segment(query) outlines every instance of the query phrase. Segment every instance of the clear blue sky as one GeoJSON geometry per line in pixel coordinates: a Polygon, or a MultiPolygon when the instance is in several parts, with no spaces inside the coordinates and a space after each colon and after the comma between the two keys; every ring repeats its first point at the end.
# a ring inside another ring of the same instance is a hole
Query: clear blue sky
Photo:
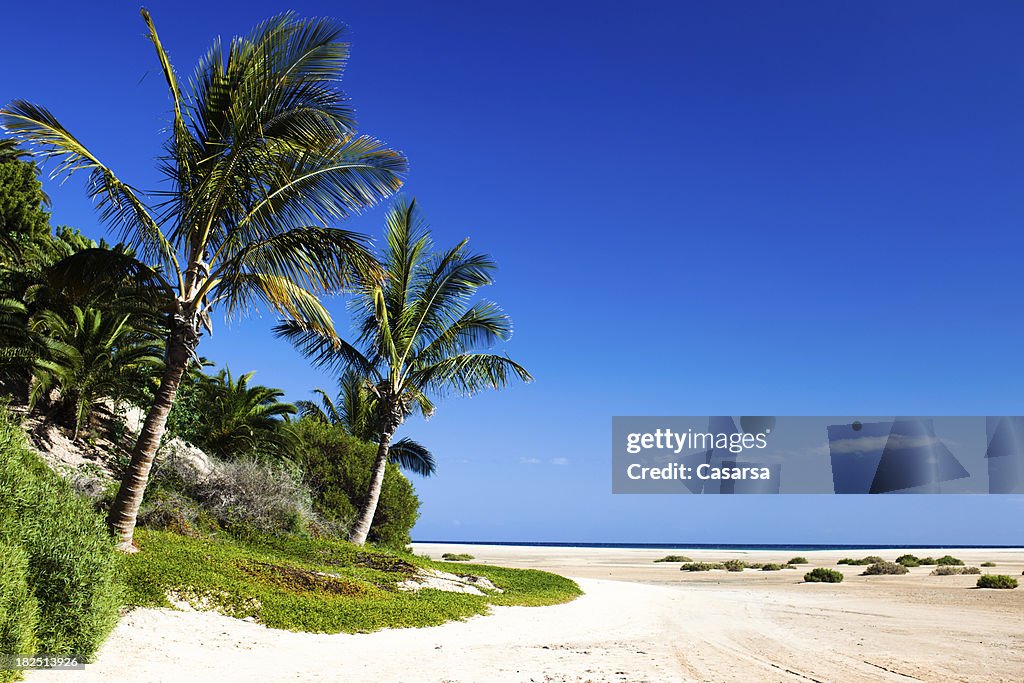
{"type": "MultiPolygon", "coordinates": [[[[617,414],[1022,414],[1021,258],[1024,241],[1024,58],[1019,41],[1024,5],[1014,2],[577,3],[524,1],[515,3],[291,2],[301,15],[333,15],[351,26],[352,58],[344,86],[357,108],[361,128],[406,151],[412,163],[406,192],[418,197],[442,245],[469,235],[476,248],[493,254],[502,267],[489,294],[512,314],[517,331],[507,350],[536,374],[536,384],[465,400],[444,401],[435,419],[405,428],[439,456],[439,476],[415,482],[424,505],[414,539],[653,542],[1024,543],[1023,497],[895,496],[662,497],[610,495],[610,416],[617,414]]],[[[13,3],[4,9],[0,102],[20,97],[44,104],[127,181],[149,188],[170,105],[134,3],[13,3]]],[[[200,353],[303,399],[315,385],[333,385],[267,332],[274,319],[219,325],[200,353]]],[[[149,6],[178,70],[186,73],[213,36],[239,33],[288,5],[252,0],[244,2],[153,2],[149,6]]],[[[60,187],[50,183],[55,221],[103,236],[78,178],[60,187]]],[[[348,226],[377,235],[383,212],[374,209],[348,226]]]]}

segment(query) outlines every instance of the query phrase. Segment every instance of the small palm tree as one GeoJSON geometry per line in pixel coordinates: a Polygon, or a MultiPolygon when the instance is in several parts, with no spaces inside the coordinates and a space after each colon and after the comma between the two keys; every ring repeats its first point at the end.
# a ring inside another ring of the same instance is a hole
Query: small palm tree
{"type": "Polygon", "coordinates": [[[530,382],[531,374],[510,358],[477,350],[511,336],[511,321],[496,304],[485,301],[469,304],[477,289],[491,283],[495,265],[489,256],[467,252],[466,240],[448,251],[433,253],[430,238],[414,202],[398,201],[386,216],[385,246],[378,262],[384,277],[366,279],[354,290],[353,311],[360,334],[354,344],[343,340],[336,333],[301,320],[286,320],[274,328],[277,334],[291,341],[305,356],[321,367],[351,372],[366,379],[365,385],[372,398],[372,427],[378,447],[369,490],[350,535],[350,541],[361,545],[366,541],[380,495],[392,437],[404,420],[416,411],[428,418],[435,410],[428,394],[443,395],[451,392],[468,396],[487,388],[501,388],[515,378],[530,382]]]}
{"type": "Polygon", "coordinates": [[[154,338],[138,334],[130,324],[130,316],[112,317],[97,309],[72,306],[69,315],[65,317],[52,310],[43,311],[31,323],[31,328],[43,336],[46,352],[33,362],[34,377],[29,396],[29,407],[34,407],[54,389],[59,389],[67,421],[74,431],[74,439],[78,438],[83,426],[87,426],[98,403],[105,399],[138,399],[143,395],[145,386],[162,366],[162,347],[154,338]]]}
{"type": "Polygon", "coordinates": [[[348,56],[348,45],[340,40],[344,28],[328,19],[300,19],[290,13],[276,16],[225,46],[216,39],[184,90],[147,11],[141,11],[169,90],[172,116],[160,169],[167,183],[149,199],[121,179],[44,108],[19,100],[0,110],[0,124],[43,157],[60,161],[53,175],[87,172],[89,197],[96,202],[101,214],[139,258],[88,249],[64,261],[67,280],[94,278],[99,274],[131,277],[155,291],[168,321],[165,369],[107,520],[122,549],[130,552],[137,513],[176,392],[215,310],[243,314],[259,302],[325,330],[332,325],[316,294],[337,291],[370,264],[362,236],[328,226],[394,193],[400,186],[406,158],[372,138],[356,134],[353,112],[336,85],[348,56]]]}
{"type": "Polygon", "coordinates": [[[279,401],[285,393],[278,389],[249,384],[254,372],[246,373],[235,379],[228,368],[213,376],[202,375],[197,388],[203,409],[199,441],[196,445],[222,458],[233,458],[245,455],[283,455],[293,440],[286,423],[287,417],[297,413],[296,406],[279,401]]]}
{"type": "MultiPolygon", "coordinates": [[[[348,434],[364,441],[374,442],[379,434],[379,429],[375,427],[377,404],[372,388],[367,380],[351,371],[345,371],[339,379],[339,390],[336,400],[332,400],[328,393],[320,388],[313,389],[320,401],[298,401],[296,405],[300,414],[304,417],[340,427],[348,434]]],[[[424,477],[436,474],[436,462],[431,452],[424,446],[406,436],[389,446],[389,461],[410,472],[424,477]]]]}

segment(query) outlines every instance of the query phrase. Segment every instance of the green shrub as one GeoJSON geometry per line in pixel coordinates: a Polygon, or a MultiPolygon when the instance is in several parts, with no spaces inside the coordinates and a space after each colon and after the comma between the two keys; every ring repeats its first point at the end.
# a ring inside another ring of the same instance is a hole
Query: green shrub
{"type": "MultiPolygon", "coordinates": [[[[313,493],[314,510],[323,517],[340,525],[347,525],[355,519],[359,504],[364,500],[369,489],[370,475],[378,447],[345,434],[342,429],[304,418],[295,424],[295,432],[298,442],[297,460],[305,472],[306,481],[313,493]]],[[[412,485],[395,464],[389,464],[386,469],[381,495],[370,531],[369,541],[400,550],[410,543],[409,533],[419,516],[419,500],[412,485]]]]}
{"type": "Polygon", "coordinates": [[[871,555],[860,559],[844,558],[837,562],[838,565],[865,566],[884,562],[884,559],[878,556],[871,555]]]}
{"type": "Polygon", "coordinates": [[[841,583],[844,578],[843,574],[839,571],[827,568],[820,567],[813,569],[804,575],[804,582],[811,582],[841,583]]]}
{"type": "Polygon", "coordinates": [[[38,651],[56,655],[72,655],[86,658],[93,654],[117,621],[120,601],[113,542],[101,517],[92,510],[88,502],[75,495],[70,486],[26,448],[23,433],[0,406],[0,541],[20,548],[28,560],[27,583],[40,607],[36,635],[38,651]]]}
{"type": "Polygon", "coordinates": [[[1005,575],[986,574],[979,577],[977,581],[977,587],[982,588],[1009,589],[1014,589],[1018,587],[1018,580],[1012,577],[1005,575]]]}
{"type": "Polygon", "coordinates": [[[442,560],[447,561],[470,561],[475,559],[473,555],[465,553],[444,553],[442,556],[442,560]]]}
{"type": "Polygon", "coordinates": [[[865,575],[900,575],[909,573],[908,568],[902,564],[883,561],[884,562],[875,563],[868,566],[863,573],[865,575]]]}
{"type": "Polygon", "coordinates": [[[691,558],[681,555],[668,555],[662,558],[654,560],[655,563],[666,562],[692,562],[691,558]]]}
{"type": "Polygon", "coordinates": [[[774,563],[766,563],[761,566],[761,571],[779,571],[783,569],[783,565],[778,564],[774,563]]]}
{"type": "MultiPolygon", "coordinates": [[[[28,557],[21,548],[0,541],[0,655],[4,654],[28,656],[36,653],[36,630],[38,622],[38,604],[31,592],[29,585],[28,557]]],[[[16,680],[18,671],[0,669],[0,683],[7,683],[16,680]]]]}
{"type": "Polygon", "coordinates": [[[993,567],[997,566],[995,562],[987,561],[980,564],[981,567],[993,567]]]}
{"type": "Polygon", "coordinates": [[[905,567],[917,567],[921,565],[921,560],[915,556],[911,554],[906,554],[899,556],[895,562],[905,567]]]}
{"type": "Polygon", "coordinates": [[[935,563],[940,566],[960,566],[965,565],[963,561],[957,558],[948,555],[942,557],[937,559],[935,563]]]}
{"type": "Polygon", "coordinates": [[[809,563],[807,558],[802,556],[797,556],[790,559],[787,564],[791,565],[795,565],[808,564],[809,563]]]}
{"type": "Polygon", "coordinates": [[[746,566],[745,562],[741,560],[728,560],[722,563],[724,567],[727,571],[734,572],[740,572],[744,570],[746,566]]]}
{"type": "Polygon", "coordinates": [[[958,575],[967,574],[980,574],[981,570],[976,567],[971,567],[947,565],[939,566],[932,570],[931,575],[938,576],[958,575]]]}
{"type": "Polygon", "coordinates": [[[680,566],[680,570],[683,571],[699,572],[708,571],[715,569],[725,569],[725,564],[720,563],[692,562],[690,563],[685,563],[680,566]]]}

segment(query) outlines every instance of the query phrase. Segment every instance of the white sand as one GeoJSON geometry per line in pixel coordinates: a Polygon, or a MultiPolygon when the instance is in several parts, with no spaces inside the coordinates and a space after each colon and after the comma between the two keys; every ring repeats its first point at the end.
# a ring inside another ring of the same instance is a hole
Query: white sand
{"type": "MultiPolygon", "coordinates": [[[[112,681],[247,681],[500,682],[831,681],[1024,681],[1024,589],[997,591],[972,589],[976,576],[932,577],[924,567],[896,577],[860,577],[858,568],[844,569],[848,579],[840,585],[800,584],[801,571],[684,574],[674,564],[653,564],[652,560],[673,551],[417,545],[417,551],[439,558],[442,552],[469,552],[484,562],[549,569],[578,578],[587,595],[569,604],[542,608],[498,607],[490,615],[432,628],[396,630],[357,635],[302,634],[275,630],[210,613],[141,609],[126,615],[102,650],[98,661],[83,672],[31,672],[28,683],[112,681]]],[[[950,551],[975,565],[989,559],[1000,564],[992,571],[1019,576],[1024,568],[1024,551],[950,551]]],[[[784,561],[795,553],[680,551],[696,559],[784,561]]],[[[869,554],[857,551],[804,553],[814,565],[833,566],[837,557],[869,554]]],[[[892,559],[903,551],[870,551],[892,559]]],[[[914,551],[919,555],[943,555],[944,551],[914,551]]]]}

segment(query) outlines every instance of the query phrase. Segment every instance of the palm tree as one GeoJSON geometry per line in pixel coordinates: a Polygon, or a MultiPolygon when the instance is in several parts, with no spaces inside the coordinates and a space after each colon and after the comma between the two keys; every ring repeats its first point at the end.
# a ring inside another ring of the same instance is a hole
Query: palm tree
{"type": "Polygon", "coordinates": [[[142,12],[169,91],[173,114],[160,169],[168,183],[149,200],[122,180],[44,108],[19,100],[0,110],[0,121],[6,130],[32,146],[40,157],[59,160],[54,176],[87,172],[89,196],[97,203],[101,216],[139,257],[86,250],[66,260],[66,273],[129,275],[159,293],[168,322],[165,369],[107,521],[122,550],[130,552],[138,509],[179,383],[218,307],[226,314],[244,313],[260,302],[287,316],[299,316],[316,328],[329,329],[332,321],[315,295],[341,288],[370,263],[362,236],[328,226],[394,193],[407,166],[405,157],[372,138],[356,134],[353,113],[336,85],[349,52],[339,24],[326,19],[301,19],[285,13],[258,25],[247,37],[232,39],[226,50],[216,39],[183,90],[148,12],[142,12]]]}
{"type": "Polygon", "coordinates": [[[372,428],[378,448],[369,489],[349,538],[352,542],[364,545],[376,510],[389,454],[390,441],[398,427],[415,411],[428,418],[435,410],[428,394],[441,395],[451,393],[471,395],[486,388],[503,388],[514,378],[531,381],[530,373],[508,357],[477,350],[511,336],[511,321],[497,305],[486,301],[469,303],[478,288],[491,284],[495,263],[486,255],[469,253],[466,240],[449,250],[436,253],[414,202],[398,201],[386,216],[385,244],[378,263],[384,277],[366,278],[355,289],[352,308],[359,337],[353,344],[342,339],[336,333],[304,320],[284,320],[274,331],[291,342],[317,366],[351,372],[366,379],[365,385],[373,400],[372,428]]]}
{"type": "Polygon", "coordinates": [[[222,458],[232,458],[244,455],[282,455],[292,442],[291,434],[287,429],[286,418],[298,412],[294,405],[280,401],[284,394],[282,390],[248,383],[256,372],[246,373],[235,379],[229,369],[224,369],[214,376],[201,375],[197,388],[203,407],[201,437],[195,445],[222,458]]]}
{"type": "Polygon", "coordinates": [[[33,361],[33,378],[28,405],[33,408],[54,389],[59,389],[66,419],[74,431],[73,439],[77,439],[83,426],[87,426],[98,402],[103,399],[140,399],[148,380],[162,364],[162,349],[158,341],[148,335],[140,334],[132,327],[128,314],[118,317],[106,315],[98,309],[73,306],[66,317],[52,310],[44,310],[29,324],[33,331],[41,334],[46,352],[33,361]]]}
{"type": "MultiPolygon", "coordinates": [[[[350,435],[365,441],[374,442],[380,431],[374,426],[377,404],[372,388],[366,379],[349,370],[343,373],[339,379],[339,391],[336,399],[332,400],[328,393],[319,387],[312,391],[320,398],[318,402],[304,400],[295,403],[302,417],[337,426],[350,435]]],[[[405,436],[389,446],[389,461],[410,472],[426,477],[436,473],[436,463],[432,454],[426,447],[405,436]]]]}

